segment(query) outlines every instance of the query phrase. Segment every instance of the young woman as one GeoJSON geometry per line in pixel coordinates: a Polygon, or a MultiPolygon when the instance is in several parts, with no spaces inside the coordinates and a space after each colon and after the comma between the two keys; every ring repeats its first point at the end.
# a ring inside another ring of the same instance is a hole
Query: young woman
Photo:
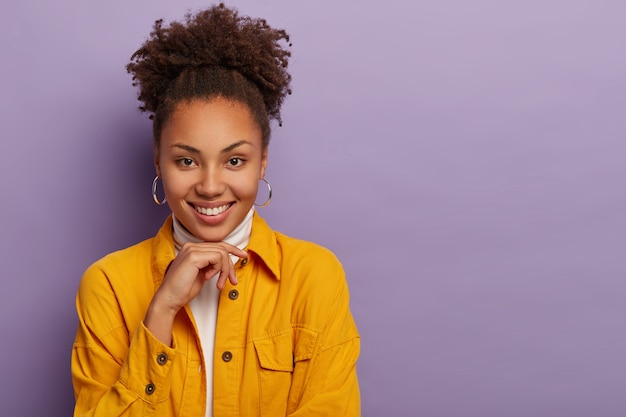
{"type": "Polygon", "coordinates": [[[153,118],[155,177],[152,196],[159,205],[167,201],[172,213],[154,237],[129,248],[110,254],[86,270],[77,295],[78,329],[72,353],[72,374],[76,399],[75,416],[360,416],[360,403],[356,367],[359,350],[359,336],[349,308],[349,294],[342,266],[331,252],[315,244],[288,237],[272,230],[255,210],[257,195],[258,185],[271,189],[265,177],[271,118],[280,122],[280,106],[289,89],[287,33],[269,27],[264,20],[245,17],[221,4],[166,26],[158,20],[149,38],[133,56],[127,68],[139,89],[140,108],[153,118]]]}

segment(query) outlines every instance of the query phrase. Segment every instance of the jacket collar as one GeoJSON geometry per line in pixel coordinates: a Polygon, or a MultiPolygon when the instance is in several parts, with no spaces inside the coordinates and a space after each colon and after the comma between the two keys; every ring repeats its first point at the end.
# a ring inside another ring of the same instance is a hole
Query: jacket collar
{"type": "Polygon", "coordinates": [[[250,240],[246,250],[257,255],[269,270],[275,279],[280,280],[280,276],[281,252],[278,245],[276,233],[270,228],[262,217],[255,211],[252,224],[252,228],[250,240]]]}
{"type": "MultiPolygon", "coordinates": [[[[281,257],[275,232],[270,228],[262,217],[261,218],[255,210],[252,222],[252,229],[249,243],[245,250],[254,253],[267,268],[275,279],[280,280],[280,268],[279,268],[281,257]]],[[[168,267],[175,257],[175,248],[173,236],[173,228],[172,216],[169,215],[155,237],[152,243],[152,269],[155,292],[161,283],[168,267]]]]}

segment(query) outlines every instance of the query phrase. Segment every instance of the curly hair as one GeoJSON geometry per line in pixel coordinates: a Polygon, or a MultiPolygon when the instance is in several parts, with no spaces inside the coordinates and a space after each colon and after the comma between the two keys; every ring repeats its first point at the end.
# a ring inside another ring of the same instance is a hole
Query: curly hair
{"type": "Polygon", "coordinates": [[[280,109],[286,94],[291,94],[290,85],[291,77],[287,70],[290,52],[286,47],[291,46],[288,35],[285,31],[271,28],[265,20],[240,16],[237,11],[221,3],[195,14],[186,14],[184,22],[171,22],[168,27],[163,25],[163,20],[157,20],[148,40],[131,56],[131,62],[125,67],[133,76],[133,86],[139,86],[138,100],[142,102],[140,110],[151,113],[155,143],[159,146],[161,129],[170,117],[178,103],[198,99],[210,99],[219,96],[246,104],[261,129],[264,149],[268,145],[270,134],[269,120],[273,119],[282,124],[280,109]]]}

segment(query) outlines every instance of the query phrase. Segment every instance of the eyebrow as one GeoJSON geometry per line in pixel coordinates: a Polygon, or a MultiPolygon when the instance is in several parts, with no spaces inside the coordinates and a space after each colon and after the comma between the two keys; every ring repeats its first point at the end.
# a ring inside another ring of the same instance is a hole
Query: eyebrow
{"type": "Polygon", "coordinates": [[[221,152],[222,154],[227,153],[233,150],[242,145],[247,144],[251,144],[251,143],[245,140],[241,140],[241,141],[236,142],[223,149],[221,152]]]}
{"type": "Polygon", "coordinates": [[[188,145],[175,143],[177,144],[173,144],[172,147],[179,148],[191,153],[196,154],[200,154],[200,150],[199,150],[196,148],[188,145]]]}
{"type": "MultiPolygon", "coordinates": [[[[177,143],[172,145],[172,147],[174,147],[179,148],[191,153],[196,154],[201,154],[200,150],[194,147],[188,145],[177,143]]],[[[221,150],[221,154],[227,153],[233,150],[242,145],[246,144],[250,144],[251,143],[245,140],[241,140],[232,144],[221,150]]]]}

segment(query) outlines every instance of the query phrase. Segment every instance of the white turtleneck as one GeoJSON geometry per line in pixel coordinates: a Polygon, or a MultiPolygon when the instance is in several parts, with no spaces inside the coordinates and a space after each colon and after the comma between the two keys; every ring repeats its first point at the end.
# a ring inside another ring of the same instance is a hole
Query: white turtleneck
{"type": "MultiPolygon", "coordinates": [[[[198,295],[193,299],[189,303],[199,334],[206,370],[205,374],[207,390],[206,407],[206,417],[213,417],[213,359],[219,297],[219,291],[216,286],[218,274],[204,285],[198,295]]],[[[243,220],[223,241],[243,250],[248,244],[251,232],[254,207],[252,207],[243,220]]],[[[173,222],[173,232],[176,251],[176,255],[184,243],[189,242],[199,243],[203,241],[190,233],[172,214],[173,222]]],[[[231,254],[230,257],[233,263],[237,262],[239,258],[231,254]]]]}

